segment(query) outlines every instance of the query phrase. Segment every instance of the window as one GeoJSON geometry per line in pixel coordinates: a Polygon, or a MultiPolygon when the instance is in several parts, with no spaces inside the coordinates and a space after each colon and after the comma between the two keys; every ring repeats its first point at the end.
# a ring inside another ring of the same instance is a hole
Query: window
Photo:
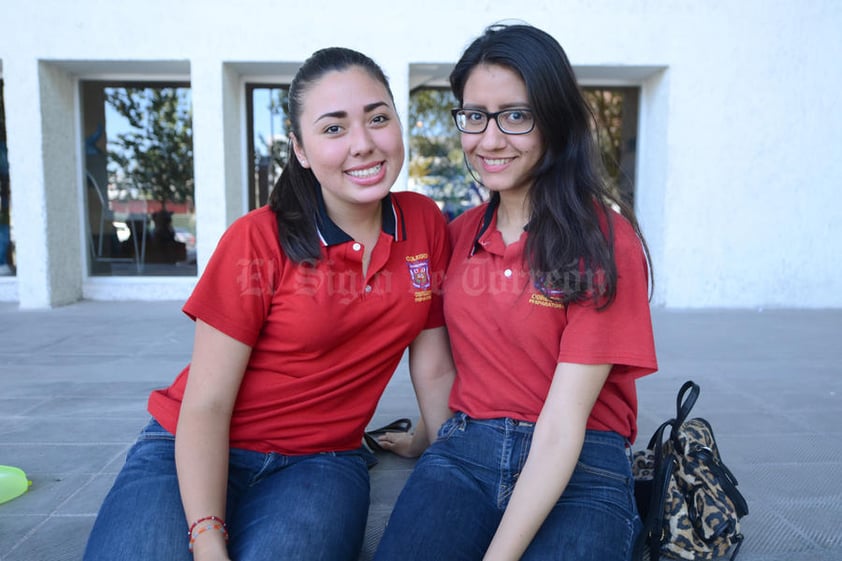
{"type": "Polygon", "coordinates": [[[82,94],[88,239],[90,259],[90,274],[96,276],[137,275],[196,276],[194,192],[191,102],[189,84],[180,82],[82,81],[82,94]]]}
{"type": "Polygon", "coordinates": [[[603,161],[605,165],[610,185],[620,199],[630,205],[634,204],[634,187],[638,117],[639,88],[635,87],[583,87],[585,98],[591,107],[596,121],[598,140],[603,161]]]}
{"type": "Polygon", "coordinates": [[[3,80],[0,78],[0,276],[11,276],[15,274],[15,260],[12,233],[10,198],[10,174],[8,158],[5,119],[5,109],[3,91],[3,80]]]}
{"type": "Polygon", "coordinates": [[[436,200],[449,220],[481,202],[488,197],[477,180],[469,173],[465,164],[458,133],[452,121],[450,110],[458,105],[450,90],[446,88],[430,87],[419,87],[410,92],[409,113],[409,189],[427,195],[436,200]]]}
{"type": "Polygon", "coordinates": [[[274,84],[246,84],[246,92],[248,136],[248,157],[250,162],[248,208],[252,210],[266,204],[268,197],[289,157],[288,147],[289,123],[286,113],[288,92],[288,85],[274,84]]]}

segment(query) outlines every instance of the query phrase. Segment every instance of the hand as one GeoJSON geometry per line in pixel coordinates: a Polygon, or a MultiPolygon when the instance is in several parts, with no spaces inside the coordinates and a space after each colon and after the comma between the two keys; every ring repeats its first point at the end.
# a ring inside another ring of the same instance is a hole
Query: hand
{"type": "Polygon", "coordinates": [[[427,445],[426,439],[422,436],[418,436],[416,432],[389,432],[380,436],[377,440],[381,447],[386,450],[406,458],[416,458],[422,454],[427,445]]]}

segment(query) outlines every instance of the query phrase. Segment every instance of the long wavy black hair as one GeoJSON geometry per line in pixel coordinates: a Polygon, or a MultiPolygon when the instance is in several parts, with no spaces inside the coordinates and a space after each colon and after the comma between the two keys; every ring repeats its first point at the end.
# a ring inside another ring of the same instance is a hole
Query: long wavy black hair
{"type": "MultiPolygon", "coordinates": [[[[513,71],[521,77],[526,87],[529,104],[544,142],[544,153],[533,172],[533,183],[529,193],[530,212],[525,257],[535,285],[549,298],[566,303],[592,298],[600,309],[609,306],[616,296],[617,271],[614,257],[613,228],[610,209],[615,208],[630,222],[640,239],[649,263],[649,252],[632,209],[612,192],[604,178],[604,170],[594,133],[595,119],[577,83],[574,72],[562,47],[551,35],[530,25],[492,25],[468,46],[450,75],[451,88],[459,104],[463,105],[465,84],[473,69],[482,64],[500,65],[513,71]]],[[[492,193],[492,203],[499,199],[499,193],[492,193]]]]}
{"type": "MultiPolygon", "coordinates": [[[[278,217],[280,243],[287,256],[295,262],[318,260],[322,254],[317,229],[318,190],[321,186],[310,168],[303,167],[290,148],[290,156],[269,197],[268,204],[278,217]]],[[[327,73],[335,71],[344,71],[352,67],[359,67],[384,86],[390,98],[394,102],[388,80],[380,66],[367,56],[355,50],[339,47],[330,47],[314,52],[300,67],[290,84],[288,99],[288,117],[290,121],[290,132],[301,147],[302,141],[300,122],[303,103],[309,89],[327,73]]]]}

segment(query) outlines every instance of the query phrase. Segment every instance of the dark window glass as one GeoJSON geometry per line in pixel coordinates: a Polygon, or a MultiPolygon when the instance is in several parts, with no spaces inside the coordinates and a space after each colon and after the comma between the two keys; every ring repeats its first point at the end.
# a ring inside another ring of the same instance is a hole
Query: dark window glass
{"type": "Polygon", "coordinates": [[[3,80],[0,78],[0,276],[13,276],[15,272],[15,257],[11,217],[10,194],[10,173],[8,160],[7,141],[5,122],[5,110],[3,90],[3,80]]]}
{"type": "Polygon", "coordinates": [[[639,88],[633,87],[585,87],[584,91],[585,97],[591,107],[596,121],[598,140],[609,183],[618,195],[628,204],[634,205],[636,147],[638,118],[639,88]]]}
{"type": "Polygon", "coordinates": [[[92,275],[145,275],[196,276],[194,190],[191,99],[189,84],[184,83],[84,81],[81,86],[82,90],[88,240],[92,275]]]}
{"type": "Polygon", "coordinates": [[[289,125],[286,113],[287,107],[288,86],[277,84],[246,84],[248,156],[250,165],[248,203],[251,210],[266,204],[270,193],[288,159],[288,145],[289,125]]]}

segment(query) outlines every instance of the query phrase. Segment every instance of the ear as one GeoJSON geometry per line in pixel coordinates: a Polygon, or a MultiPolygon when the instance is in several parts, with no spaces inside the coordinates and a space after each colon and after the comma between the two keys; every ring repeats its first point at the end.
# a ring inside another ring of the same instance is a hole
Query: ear
{"type": "Polygon", "coordinates": [[[310,168],[309,163],[303,148],[300,144],[296,137],[294,133],[290,133],[290,138],[295,156],[303,168],[310,168]]]}

